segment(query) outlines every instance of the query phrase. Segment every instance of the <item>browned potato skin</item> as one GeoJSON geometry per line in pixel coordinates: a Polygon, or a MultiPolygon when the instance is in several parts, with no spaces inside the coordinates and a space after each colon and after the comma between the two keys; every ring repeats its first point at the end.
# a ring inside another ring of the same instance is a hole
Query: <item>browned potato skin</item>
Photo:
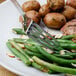
{"type": "Polygon", "coordinates": [[[73,7],[69,6],[65,6],[64,11],[63,9],[62,14],[68,19],[66,20],[70,20],[74,18],[76,13],[76,11],[73,7]]]}
{"type": "Polygon", "coordinates": [[[63,0],[47,0],[47,4],[49,4],[49,6],[52,10],[57,11],[55,10],[62,9],[64,7],[65,3],[65,1],[63,0]]]}
{"type": "Polygon", "coordinates": [[[44,18],[44,22],[46,25],[47,26],[51,28],[59,29],[61,27],[66,23],[66,19],[62,14],[58,13],[48,13],[44,18]]]}
{"type": "Polygon", "coordinates": [[[50,9],[48,4],[46,4],[42,6],[41,7],[39,11],[39,14],[43,17],[48,13],[50,12],[50,9]]]}
{"type": "Polygon", "coordinates": [[[66,5],[68,5],[76,9],[76,0],[67,0],[66,5]]]}
{"type": "Polygon", "coordinates": [[[37,11],[33,10],[26,12],[26,16],[29,18],[30,18],[35,22],[39,24],[41,19],[40,15],[37,11]]]}
{"type": "Polygon", "coordinates": [[[24,3],[23,2],[22,8],[24,12],[31,11],[29,10],[34,10],[38,11],[40,9],[40,5],[39,2],[38,2],[34,0],[32,1],[28,1],[24,3]]]}

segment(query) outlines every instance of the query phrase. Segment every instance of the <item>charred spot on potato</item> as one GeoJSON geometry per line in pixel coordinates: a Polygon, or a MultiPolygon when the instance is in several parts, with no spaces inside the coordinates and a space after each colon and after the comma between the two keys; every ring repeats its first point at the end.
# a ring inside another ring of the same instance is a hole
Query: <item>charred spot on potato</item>
{"type": "Polygon", "coordinates": [[[62,23],[64,20],[65,19],[61,19],[62,23]]]}
{"type": "Polygon", "coordinates": [[[64,7],[65,3],[65,1],[63,0],[47,0],[47,2],[52,10],[55,11],[64,7]]]}
{"type": "Polygon", "coordinates": [[[56,19],[54,18],[51,19],[54,21],[56,21],[56,19]]]}

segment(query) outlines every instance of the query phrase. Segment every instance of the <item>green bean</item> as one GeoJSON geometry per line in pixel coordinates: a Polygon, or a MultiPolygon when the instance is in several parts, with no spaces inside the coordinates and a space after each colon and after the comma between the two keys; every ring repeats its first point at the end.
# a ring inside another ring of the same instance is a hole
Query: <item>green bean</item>
{"type": "Polygon", "coordinates": [[[42,59],[47,60],[42,54],[29,51],[30,50],[25,50],[25,54],[26,53],[31,56],[36,56],[42,59]]]}
{"type": "Polygon", "coordinates": [[[54,71],[65,73],[71,74],[75,74],[76,76],[76,69],[69,68],[65,67],[63,67],[53,64],[46,62],[40,59],[35,56],[33,56],[33,60],[37,63],[46,67],[53,70],[54,71]]]}
{"type": "Polygon", "coordinates": [[[9,41],[13,46],[14,47],[19,51],[30,60],[30,58],[24,51],[16,42],[13,41],[15,40],[9,40],[9,41]]]}
{"type": "Polygon", "coordinates": [[[25,31],[23,29],[19,28],[14,28],[12,29],[16,34],[25,35],[25,31]]]}
{"type": "Polygon", "coordinates": [[[61,43],[60,42],[60,46],[65,49],[71,49],[69,50],[73,49],[76,49],[76,43],[63,43],[65,44],[61,43]]]}
{"type": "Polygon", "coordinates": [[[64,54],[65,55],[53,54],[54,56],[67,59],[73,59],[73,56],[64,54]]]}
{"type": "Polygon", "coordinates": [[[26,57],[16,49],[12,47],[10,43],[8,41],[6,44],[7,46],[14,55],[18,57],[22,60],[24,64],[29,65],[32,63],[27,59],[29,58],[26,57]]]}
{"type": "Polygon", "coordinates": [[[61,65],[61,64],[64,65],[71,65],[71,63],[72,63],[76,64],[76,60],[71,60],[60,58],[50,54],[47,52],[42,48],[38,46],[37,47],[37,48],[41,54],[42,54],[50,60],[57,63],[61,65]]]}
{"type": "Polygon", "coordinates": [[[71,56],[76,57],[76,53],[67,53],[64,55],[70,55],[71,56]]]}
{"type": "Polygon", "coordinates": [[[25,43],[26,39],[18,38],[13,38],[13,40],[17,43],[25,43]]]}
{"type": "Polygon", "coordinates": [[[70,40],[66,40],[58,39],[56,40],[60,43],[74,43],[74,42],[70,40]]]}
{"type": "Polygon", "coordinates": [[[76,35],[67,35],[65,36],[64,36],[60,39],[68,40],[73,38],[76,37],[76,35]]]}
{"type": "Polygon", "coordinates": [[[44,46],[49,48],[50,49],[55,50],[57,52],[61,50],[63,50],[63,48],[55,46],[51,46],[44,42],[43,40],[39,39],[38,39],[44,46]]]}
{"type": "Polygon", "coordinates": [[[35,62],[33,62],[32,65],[34,67],[37,69],[38,69],[42,71],[50,74],[54,73],[54,71],[50,70],[47,68],[38,64],[35,62]]]}
{"type": "Polygon", "coordinates": [[[24,47],[33,52],[39,53],[35,46],[24,45],[24,47]]]}

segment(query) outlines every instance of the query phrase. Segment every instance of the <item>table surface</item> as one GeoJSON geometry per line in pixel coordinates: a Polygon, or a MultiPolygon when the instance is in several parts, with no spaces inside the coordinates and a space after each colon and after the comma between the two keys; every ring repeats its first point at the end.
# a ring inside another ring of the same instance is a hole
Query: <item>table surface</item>
{"type": "Polygon", "coordinates": [[[11,72],[4,68],[5,67],[0,66],[0,76],[19,76],[11,72]]]}
{"type": "MultiPolygon", "coordinates": [[[[0,65],[0,76],[19,76],[15,74],[6,69],[0,65]]],[[[0,3],[4,2],[6,0],[0,0],[0,3]]]]}

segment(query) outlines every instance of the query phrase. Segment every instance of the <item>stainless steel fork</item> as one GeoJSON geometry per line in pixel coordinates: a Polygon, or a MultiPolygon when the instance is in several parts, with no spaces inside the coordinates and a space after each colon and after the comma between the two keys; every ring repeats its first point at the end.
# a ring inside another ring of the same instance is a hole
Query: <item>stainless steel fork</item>
{"type": "Polygon", "coordinates": [[[44,30],[37,24],[31,19],[27,17],[26,18],[26,13],[24,13],[21,7],[17,1],[18,0],[11,0],[12,2],[18,10],[23,18],[24,19],[23,24],[24,29],[26,34],[31,38],[36,41],[40,43],[46,47],[50,48],[48,49],[58,50],[62,50],[62,49],[57,41],[54,37],[44,30]]]}

